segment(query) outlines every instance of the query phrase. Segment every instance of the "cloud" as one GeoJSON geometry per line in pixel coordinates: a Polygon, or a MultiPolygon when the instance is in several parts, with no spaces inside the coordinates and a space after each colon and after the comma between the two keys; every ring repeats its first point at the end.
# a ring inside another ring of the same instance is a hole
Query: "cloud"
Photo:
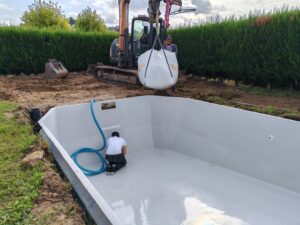
{"type": "Polygon", "coordinates": [[[14,21],[11,17],[11,16],[13,12],[13,8],[11,8],[5,4],[4,3],[0,3],[0,22],[4,24],[9,24],[14,23],[14,21]]]}
{"type": "Polygon", "coordinates": [[[196,6],[196,14],[208,14],[210,13],[212,9],[212,5],[210,1],[208,0],[192,0],[192,4],[196,6]]]}
{"type": "Polygon", "coordinates": [[[114,11],[116,10],[104,13],[102,12],[98,14],[100,14],[102,19],[104,19],[105,23],[110,26],[113,26],[118,24],[119,18],[118,11],[114,11]]]}
{"type": "Polygon", "coordinates": [[[9,7],[5,4],[4,3],[0,3],[0,10],[3,11],[1,10],[8,11],[12,11],[13,9],[9,7]]]}
{"type": "MultiPolygon", "coordinates": [[[[297,6],[300,7],[300,2],[295,0],[183,0],[183,7],[192,7],[197,8],[196,12],[177,15],[171,17],[171,23],[173,27],[184,24],[192,24],[204,20],[208,17],[213,17],[218,14],[223,17],[234,15],[238,16],[248,14],[250,10],[260,9],[262,8],[269,10],[275,7],[280,7],[285,4],[293,7],[297,6]]],[[[56,0],[62,7],[66,15],[75,17],[83,9],[89,6],[97,11],[107,24],[109,26],[113,26],[118,24],[118,0],[56,0]]],[[[20,22],[19,18],[26,9],[27,5],[31,4],[33,0],[0,0],[0,20],[14,21],[18,24],[20,22]]],[[[131,0],[130,7],[130,21],[134,16],[147,14],[148,0],[131,0]]],[[[162,2],[161,7],[162,17],[164,14],[165,4],[162,2]]],[[[173,10],[179,9],[176,6],[173,10]]]]}
{"type": "Polygon", "coordinates": [[[70,5],[77,6],[77,5],[81,5],[83,3],[79,0],[72,0],[68,3],[70,3],[70,5]]]}
{"type": "MultiPolygon", "coordinates": [[[[178,23],[180,20],[180,23],[189,23],[194,20],[204,17],[196,14],[203,14],[211,12],[211,3],[207,0],[192,0],[184,0],[183,3],[183,7],[197,7],[198,9],[196,13],[191,13],[179,15],[175,16],[171,18],[171,22],[178,23]]],[[[90,0],[93,7],[96,7],[98,12],[105,21],[109,26],[118,24],[118,1],[106,0],[90,0]]],[[[147,15],[148,0],[132,0],[130,4],[130,11],[129,13],[130,17],[130,21],[134,16],[141,15],[147,15]]],[[[162,17],[164,15],[165,7],[165,3],[164,5],[162,1],[161,6],[162,17]]],[[[178,7],[173,7],[175,11],[178,7]]]]}
{"type": "Polygon", "coordinates": [[[68,17],[76,18],[78,16],[79,12],[68,12],[67,14],[67,18],[68,17]]]}
{"type": "Polygon", "coordinates": [[[132,2],[130,6],[130,9],[134,11],[138,10],[138,11],[142,10],[145,11],[146,14],[148,6],[148,1],[138,0],[132,0],[132,2]]]}

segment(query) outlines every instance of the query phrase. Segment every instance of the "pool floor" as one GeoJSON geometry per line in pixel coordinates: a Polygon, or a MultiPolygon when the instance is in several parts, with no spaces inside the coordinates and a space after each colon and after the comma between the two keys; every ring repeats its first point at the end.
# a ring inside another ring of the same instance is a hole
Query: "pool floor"
{"type": "Polygon", "coordinates": [[[182,224],[189,225],[242,225],[246,224],[259,225],[300,225],[300,195],[264,182],[202,161],[171,150],[157,149],[151,149],[127,156],[128,165],[112,177],[104,174],[88,178],[112,208],[124,225],[178,225],[182,224]]]}

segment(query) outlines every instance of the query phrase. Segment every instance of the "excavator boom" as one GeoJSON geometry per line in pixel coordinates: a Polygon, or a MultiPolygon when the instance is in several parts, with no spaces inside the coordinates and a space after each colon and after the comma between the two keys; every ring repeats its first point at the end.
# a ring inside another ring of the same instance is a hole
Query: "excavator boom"
{"type": "Polygon", "coordinates": [[[165,18],[166,28],[169,28],[170,26],[170,21],[171,9],[173,5],[180,6],[181,8],[182,4],[182,0],[164,0],[164,1],[166,4],[165,14],[165,18]]]}
{"type": "MultiPolygon", "coordinates": [[[[128,49],[129,41],[129,5],[131,1],[132,0],[118,0],[119,2],[119,28],[118,51],[118,66],[121,67],[125,67],[129,64],[128,59],[130,58],[129,55],[129,47],[128,49]]],[[[162,1],[166,4],[165,19],[166,24],[166,28],[169,28],[170,24],[170,22],[169,18],[171,13],[171,9],[173,5],[180,6],[181,8],[182,4],[182,0],[152,0],[148,0],[148,15],[150,24],[158,23],[157,22],[161,14],[160,9],[160,5],[161,1],[162,1]]]]}
{"type": "Polygon", "coordinates": [[[158,17],[161,15],[160,8],[160,4],[161,0],[149,0],[148,3],[148,8],[147,12],[148,10],[149,21],[150,23],[154,23],[156,22],[158,17]]]}
{"type": "Polygon", "coordinates": [[[128,40],[129,33],[128,29],[129,25],[129,8],[130,0],[119,0],[119,36],[118,43],[119,49],[118,58],[119,56],[118,62],[119,60],[118,66],[122,67],[126,60],[125,60],[127,56],[128,40]]]}

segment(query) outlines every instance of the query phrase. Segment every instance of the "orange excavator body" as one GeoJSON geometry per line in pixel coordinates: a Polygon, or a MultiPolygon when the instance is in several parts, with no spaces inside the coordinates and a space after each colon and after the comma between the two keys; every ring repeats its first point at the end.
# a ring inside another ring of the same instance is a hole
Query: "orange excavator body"
{"type": "Polygon", "coordinates": [[[164,42],[166,35],[166,29],[169,23],[166,24],[169,20],[170,13],[172,5],[182,6],[182,0],[148,0],[148,16],[142,16],[134,17],[132,21],[131,36],[129,33],[129,7],[131,0],[118,0],[119,6],[119,31],[118,38],[113,41],[110,51],[110,57],[111,65],[98,64],[95,69],[96,76],[103,79],[120,83],[121,76],[123,77],[124,83],[138,83],[137,72],[137,61],[140,55],[151,49],[156,35],[158,35],[161,41],[164,42]],[[166,9],[165,20],[161,18],[160,5],[162,1],[167,5],[166,9]]]}
{"type": "Polygon", "coordinates": [[[119,54],[121,58],[125,55],[126,47],[126,42],[125,37],[126,39],[126,33],[128,32],[129,22],[129,8],[130,0],[119,0],[119,38],[118,40],[119,54]]]}

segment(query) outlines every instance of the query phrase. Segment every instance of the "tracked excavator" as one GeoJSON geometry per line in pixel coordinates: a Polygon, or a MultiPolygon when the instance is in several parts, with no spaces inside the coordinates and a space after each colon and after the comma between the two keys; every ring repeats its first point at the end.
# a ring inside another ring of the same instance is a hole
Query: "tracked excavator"
{"type": "Polygon", "coordinates": [[[110,65],[97,64],[95,71],[96,76],[100,78],[108,81],[120,83],[139,84],[137,65],[140,56],[151,49],[156,39],[159,38],[161,43],[165,41],[167,30],[170,26],[170,15],[194,11],[195,9],[182,8],[182,0],[148,0],[148,15],[140,15],[132,19],[131,26],[131,31],[129,31],[129,10],[130,0],[119,0],[119,34],[117,39],[115,39],[111,45],[110,52],[110,65]],[[166,3],[165,18],[160,17],[161,13],[160,8],[161,2],[166,3]],[[178,6],[179,10],[171,12],[172,6],[178,6]]]}

